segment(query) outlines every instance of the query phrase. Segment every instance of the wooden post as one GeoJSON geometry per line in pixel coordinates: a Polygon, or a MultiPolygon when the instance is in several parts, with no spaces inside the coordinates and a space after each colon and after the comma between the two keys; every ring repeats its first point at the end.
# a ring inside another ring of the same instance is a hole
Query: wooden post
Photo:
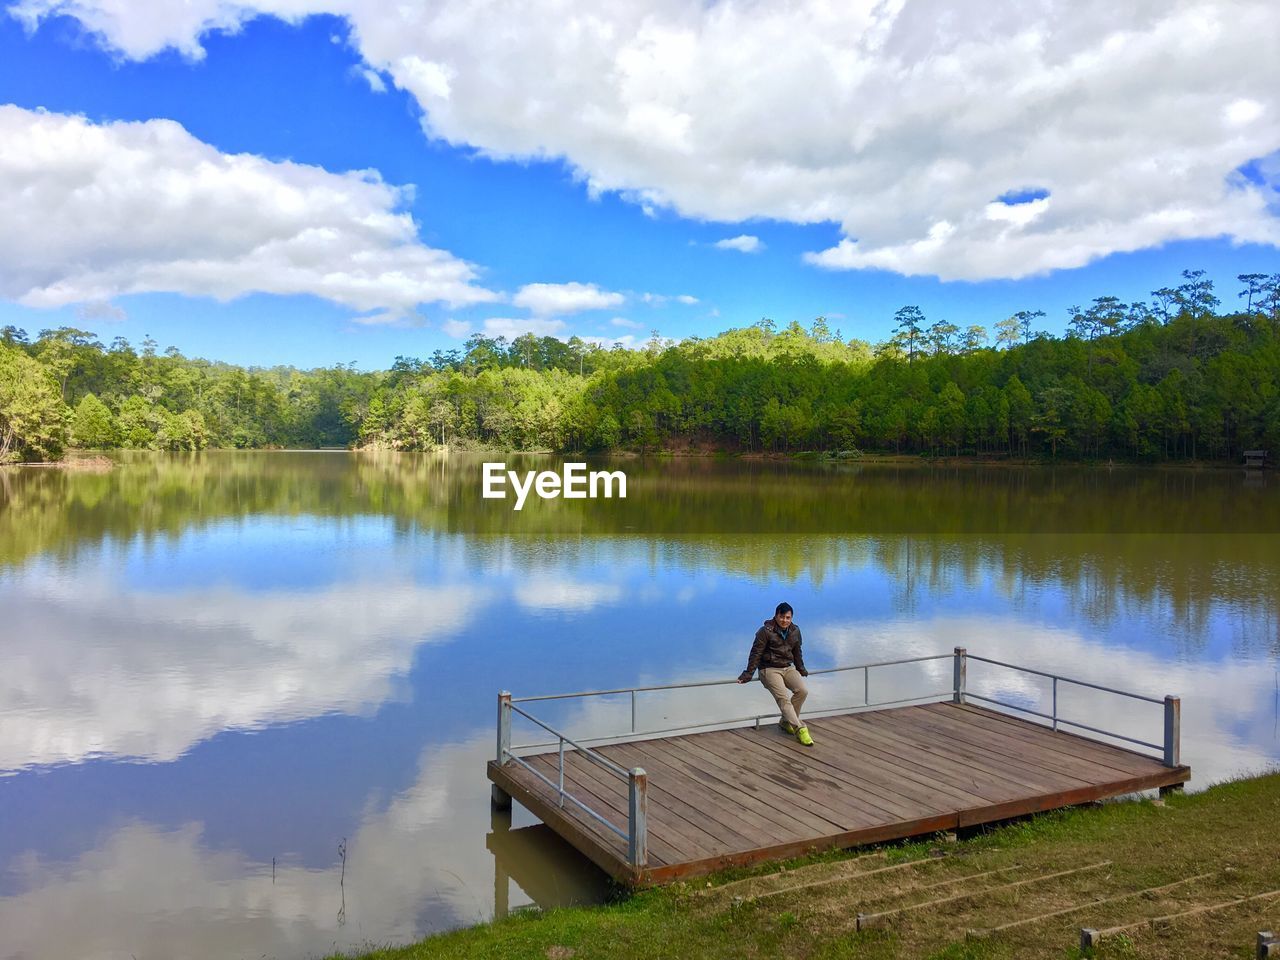
{"type": "Polygon", "coordinates": [[[963,647],[955,647],[953,658],[953,701],[958,704],[964,703],[964,699],[967,677],[967,650],[963,647]]]}
{"type": "MultiPolygon", "coordinates": [[[[498,697],[498,704],[496,760],[498,766],[502,766],[506,761],[510,752],[511,716],[511,694],[507,691],[501,691],[498,697]]],[[[496,809],[509,809],[511,804],[511,796],[496,784],[491,784],[491,804],[496,809]]]]}
{"type": "Polygon", "coordinates": [[[1101,936],[1099,930],[1092,928],[1080,928],[1080,950],[1088,955],[1101,943],[1101,936]]]}
{"type": "Polygon", "coordinates": [[[1163,761],[1165,766],[1176,767],[1180,765],[1180,698],[1172,696],[1166,696],[1164,700],[1164,754],[1163,761]]]}
{"type": "Polygon", "coordinates": [[[629,772],[629,836],[628,855],[631,866],[642,867],[647,864],[647,775],[643,768],[636,767],[629,772]]]}
{"type": "Polygon", "coordinates": [[[1266,960],[1280,957],[1280,941],[1272,931],[1262,931],[1257,934],[1257,947],[1256,954],[1257,960],[1266,960]]]}

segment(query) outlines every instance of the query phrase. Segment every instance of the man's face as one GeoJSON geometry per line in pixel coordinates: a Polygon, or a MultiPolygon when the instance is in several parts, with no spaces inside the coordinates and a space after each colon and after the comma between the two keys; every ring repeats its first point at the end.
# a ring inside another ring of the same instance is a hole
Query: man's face
{"type": "Polygon", "coordinates": [[[786,630],[790,625],[792,621],[793,615],[791,611],[775,614],[775,622],[780,629],[786,630]]]}

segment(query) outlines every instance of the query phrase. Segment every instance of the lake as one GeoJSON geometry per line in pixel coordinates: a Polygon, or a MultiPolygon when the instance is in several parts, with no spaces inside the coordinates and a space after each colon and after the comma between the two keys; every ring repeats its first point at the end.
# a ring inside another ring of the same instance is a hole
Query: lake
{"type": "MultiPolygon", "coordinates": [[[[484,764],[494,754],[496,697],[733,678],[743,668],[753,632],[781,599],[794,605],[810,669],[950,652],[954,648],[1157,696],[1182,696],[1182,759],[1193,767],[1192,789],[1280,761],[1280,477],[1237,470],[1035,467],[651,458],[592,462],[628,473],[626,500],[483,500],[480,463],[502,456],[210,451],[190,457],[122,453],[110,473],[18,468],[0,471],[0,956],[8,960],[293,958],[412,939],[514,910],[600,900],[608,891],[602,875],[517,806],[511,815],[492,813],[484,764]]],[[[758,683],[641,695],[637,720],[642,729],[767,712],[773,704],[758,683]]],[[[1062,715],[1159,741],[1161,709],[1064,686],[1062,715]]],[[[630,701],[611,698],[562,702],[538,714],[576,736],[621,732],[630,726],[630,701]]],[[[969,689],[1036,709],[1048,703],[1045,682],[973,662],[969,689]]],[[[950,663],[873,671],[877,700],[949,686],[950,663]]],[[[858,701],[860,674],[812,678],[810,709],[858,701]]],[[[557,457],[506,456],[511,469],[559,469],[557,457]]]]}

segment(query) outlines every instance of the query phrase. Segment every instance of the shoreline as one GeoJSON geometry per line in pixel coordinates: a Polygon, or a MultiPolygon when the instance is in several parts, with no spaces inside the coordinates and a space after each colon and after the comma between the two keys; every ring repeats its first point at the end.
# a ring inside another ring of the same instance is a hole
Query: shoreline
{"type": "MultiPolygon", "coordinates": [[[[632,450],[598,451],[561,451],[546,449],[461,449],[446,446],[433,450],[394,450],[378,447],[326,448],[254,448],[208,447],[198,451],[136,450],[132,448],[109,448],[113,452],[192,455],[207,452],[267,453],[446,454],[450,453],[504,456],[596,457],[635,460],[650,458],[668,459],[859,465],[998,467],[1002,468],[1085,467],[1109,470],[1124,469],[1235,470],[1263,476],[1274,471],[1270,468],[1247,468],[1244,464],[1212,460],[1091,460],[1019,458],[1000,456],[907,454],[903,453],[860,453],[855,456],[832,456],[829,451],[774,452],[679,448],[639,452],[632,450]]],[[[108,471],[117,464],[104,451],[72,448],[60,460],[4,463],[1,467],[30,467],[108,471]]]]}

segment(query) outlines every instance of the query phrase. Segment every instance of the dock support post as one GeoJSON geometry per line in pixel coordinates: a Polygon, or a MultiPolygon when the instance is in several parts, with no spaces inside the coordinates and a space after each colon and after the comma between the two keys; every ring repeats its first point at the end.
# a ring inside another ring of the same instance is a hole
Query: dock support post
{"type": "Polygon", "coordinates": [[[629,834],[628,855],[631,866],[642,867],[647,864],[647,775],[644,769],[638,767],[629,771],[629,834]]]}
{"type": "Polygon", "coordinates": [[[958,704],[964,703],[964,699],[967,677],[967,649],[963,647],[955,647],[953,659],[953,701],[958,704]]]}
{"type": "Polygon", "coordinates": [[[1257,933],[1257,945],[1256,954],[1257,960],[1267,960],[1280,957],[1280,942],[1275,933],[1268,931],[1262,931],[1257,933]]]}
{"type": "Polygon", "coordinates": [[[1176,767],[1180,765],[1180,697],[1166,696],[1164,700],[1164,752],[1163,761],[1165,766],[1176,767]]]}

